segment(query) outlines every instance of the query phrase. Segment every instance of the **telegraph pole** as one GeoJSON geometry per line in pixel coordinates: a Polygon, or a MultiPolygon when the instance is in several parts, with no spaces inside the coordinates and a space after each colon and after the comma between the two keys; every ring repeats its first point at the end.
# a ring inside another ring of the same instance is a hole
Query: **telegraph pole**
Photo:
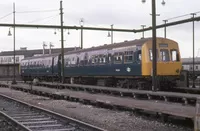
{"type": "Polygon", "coordinates": [[[15,67],[16,69],[15,64],[15,3],[13,3],[13,25],[14,23],[13,30],[13,50],[14,54],[13,63],[14,66],[13,71],[13,79],[12,84],[16,84],[16,76],[15,72],[16,74],[15,70],[16,72],[15,67]]]}
{"type": "Polygon", "coordinates": [[[63,84],[65,79],[64,66],[64,39],[63,24],[63,11],[62,4],[62,0],[60,2],[60,15],[61,29],[61,77],[62,77],[61,81],[63,84]]]}
{"type": "Polygon", "coordinates": [[[152,63],[153,75],[152,80],[153,78],[152,83],[153,81],[152,91],[156,91],[157,89],[157,59],[156,44],[156,5],[155,0],[152,0],[152,29],[153,27],[152,33],[153,37],[152,44],[152,48],[153,58],[152,63]]]}
{"type": "MultiPolygon", "coordinates": [[[[81,29],[81,49],[83,49],[83,29],[81,29]]],[[[83,27],[82,24],[81,27],[83,27]]]]}
{"type": "Polygon", "coordinates": [[[111,26],[112,31],[111,29],[111,44],[113,44],[113,23],[111,26]]]}
{"type": "MultiPolygon", "coordinates": [[[[195,58],[194,54],[195,56],[195,45],[194,47],[195,42],[194,41],[195,41],[194,34],[195,36],[194,25],[194,21],[193,21],[193,83],[192,87],[195,88],[195,73],[194,68],[195,60],[194,56],[195,58]]],[[[194,18],[196,14],[195,13],[191,13],[193,20],[194,18]]]]}
{"type": "MultiPolygon", "coordinates": [[[[145,29],[143,28],[147,26],[145,25],[141,25],[142,29],[145,29]]],[[[142,33],[142,38],[144,38],[144,30],[142,33]]]]}
{"type": "MultiPolygon", "coordinates": [[[[166,25],[164,28],[164,38],[166,38],[166,25]]],[[[165,24],[165,26],[168,20],[163,20],[165,24]]]]}
{"type": "Polygon", "coordinates": [[[83,29],[84,19],[82,17],[80,21],[81,31],[81,49],[83,49],[83,29]]]}

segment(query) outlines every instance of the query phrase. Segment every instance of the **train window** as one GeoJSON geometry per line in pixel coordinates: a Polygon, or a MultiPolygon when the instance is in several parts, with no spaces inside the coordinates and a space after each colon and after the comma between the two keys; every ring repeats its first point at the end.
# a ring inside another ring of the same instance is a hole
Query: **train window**
{"type": "MultiPolygon", "coordinates": [[[[149,49],[149,58],[151,62],[153,58],[152,49],[149,49]]],[[[157,60],[159,55],[158,54],[158,50],[155,51],[157,51],[156,55],[157,53],[157,60]]]]}
{"type": "Polygon", "coordinates": [[[95,62],[96,63],[98,63],[98,57],[96,55],[95,62]]]}
{"type": "Polygon", "coordinates": [[[142,58],[141,57],[141,51],[142,50],[138,51],[138,55],[137,58],[140,62],[142,58]]]}
{"type": "Polygon", "coordinates": [[[19,57],[16,57],[16,62],[19,62],[19,57]]]}
{"type": "Polygon", "coordinates": [[[104,55],[103,59],[103,63],[106,63],[106,57],[104,55]]]}
{"type": "Polygon", "coordinates": [[[134,51],[126,51],[124,57],[124,61],[125,63],[129,63],[133,62],[133,57],[134,59],[133,52],[134,51]]]}
{"type": "Polygon", "coordinates": [[[109,56],[108,61],[109,59],[109,64],[111,61],[111,56],[109,56]]]}
{"type": "Polygon", "coordinates": [[[196,69],[198,69],[198,66],[196,66],[196,69]]]}
{"type": "Polygon", "coordinates": [[[108,63],[111,63],[112,61],[112,57],[111,59],[112,55],[110,54],[108,54],[108,58],[107,59],[108,63]]]}
{"type": "Polygon", "coordinates": [[[160,52],[160,57],[161,61],[169,61],[170,60],[169,57],[169,51],[166,49],[161,49],[160,52]]]}
{"type": "Polygon", "coordinates": [[[96,63],[95,62],[95,58],[96,57],[92,56],[92,64],[96,63]]]}
{"type": "Polygon", "coordinates": [[[179,61],[179,56],[177,50],[171,50],[171,55],[172,59],[171,57],[172,61],[179,61]]]}
{"type": "Polygon", "coordinates": [[[115,53],[114,56],[114,62],[117,64],[122,63],[122,53],[115,53]]]}

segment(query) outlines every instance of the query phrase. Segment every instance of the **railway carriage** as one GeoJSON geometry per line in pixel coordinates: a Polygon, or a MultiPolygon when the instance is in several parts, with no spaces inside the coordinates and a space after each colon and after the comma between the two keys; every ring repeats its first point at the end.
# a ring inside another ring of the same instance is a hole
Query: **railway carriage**
{"type": "MultiPolygon", "coordinates": [[[[65,79],[67,83],[92,84],[98,85],[119,87],[130,88],[143,88],[147,89],[151,87],[152,65],[152,38],[145,38],[131,41],[127,41],[119,43],[117,43],[84,49],[74,51],[66,52],[64,56],[64,69],[64,73],[65,79]]],[[[180,54],[179,50],[178,43],[172,40],[163,38],[157,38],[157,72],[161,89],[172,87],[176,79],[180,78],[179,77],[182,65],[181,64],[180,54]]],[[[53,78],[55,79],[61,77],[61,60],[60,54],[54,54],[56,55],[51,55],[39,57],[25,58],[27,59],[22,60],[22,69],[21,67],[22,75],[21,73],[23,79],[30,78],[49,79],[53,78]],[[37,67],[37,63],[40,63],[41,66],[37,67]],[[45,64],[43,63],[48,62],[45,64]]]]}

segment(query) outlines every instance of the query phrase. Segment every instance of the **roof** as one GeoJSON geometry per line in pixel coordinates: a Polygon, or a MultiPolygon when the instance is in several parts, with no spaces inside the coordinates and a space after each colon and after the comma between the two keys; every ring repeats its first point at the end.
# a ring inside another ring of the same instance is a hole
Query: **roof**
{"type": "MultiPolygon", "coordinates": [[[[183,58],[181,59],[183,64],[189,64],[193,63],[193,58],[183,58]]],[[[195,63],[200,63],[200,57],[195,57],[195,59],[194,57],[195,61],[194,59],[195,63]]]]}
{"type": "MultiPolygon", "coordinates": [[[[31,57],[35,55],[36,54],[43,54],[43,49],[38,49],[34,50],[17,50],[15,51],[15,55],[24,55],[25,59],[27,57],[31,57]]],[[[13,51],[2,51],[4,52],[0,52],[0,56],[9,56],[13,55],[13,51]]],[[[51,53],[53,54],[62,52],[61,51],[61,49],[59,48],[55,48],[51,49],[51,53]]],[[[64,52],[73,51],[71,50],[79,49],[79,46],[78,48],[76,47],[71,47],[69,48],[64,48],[64,52]]],[[[45,49],[45,54],[49,54],[49,49],[45,49]]]]}
{"type": "MultiPolygon", "coordinates": [[[[152,37],[148,38],[136,39],[134,40],[121,42],[112,44],[105,44],[101,46],[93,47],[80,50],[75,50],[68,52],[64,53],[67,54],[78,53],[83,52],[87,52],[96,50],[107,49],[117,48],[127,46],[131,46],[135,45],[137,46],[141,46],[146,42],[152,40],[152,37]]],[[[167,38],[157,37],[157,39],[165,39],[167,38]]],[[[168,40],[170,40],[169,38],[168,40]]]]}
{"type": "MultiPolygon", "coordinates": [[[[137,46],[141,46],[146,42],[152,40],[152,37],[148,38],[136,39],[134,40],[121,42],[112,44],[105,44],[101,46],[94,47],[83,49],[78,48],[77,50],[73,50],[66,52],[65,50],[65,54],[70,54],[77,53],[86,52],[98,50],[105,49],[120,48],[118,47],[131,46],[135,45],[137,46]]],[[[39,56],[30,58],[30,57],[28,58],[26,58],[23,60],[28,59],[32,59],[46,57],[53,56],[51,55],[42,55],[44,56],[39,56]]],[[[167,38],[157,37],[157,39],[165,39],[167,38]]],[[[169,38],[168,40],[170,40],[169,38]]]]}

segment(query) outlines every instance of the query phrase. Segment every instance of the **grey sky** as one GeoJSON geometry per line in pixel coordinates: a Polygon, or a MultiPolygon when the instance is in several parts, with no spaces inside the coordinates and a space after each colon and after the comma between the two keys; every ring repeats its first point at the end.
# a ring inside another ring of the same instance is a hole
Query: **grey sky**
{"type": "MultiPolygon", "coordinates": [[[[151,16],[149,15],[151,12],[151,1],[149,0],[144,4],[142,4],[141,0],[103,0],[99,1],[95,0],[63,0],[64,16],[64,25],[79,25],[80,18],[84,18],[84,26],[110,27],[111,24],[114,24],[114,28],[124,28],[137,29],[141,28],[140,24],[144,24],[151,27],[151,16]]],[[[57,9],[58,11],[41,13],[16,13],[16,23],[37,24],[59,24],[60,21],[59,12],[59,0],[8,0],[0,2],[0,17],[12,12],[12,6],[15,1],[17,12],[27,11],[44,10],[51,10],[57,9]],[[47,19],[39,20],[50,16],[54,17],[47,19]]],[[[21,47],[28,47],[28,49],[37,49],[42,48],[43,40],[47,43],[52,42],[54,43],[55,47],[60,47],[60,33],[57,29],[57,35],[54,35],[54,29],[34,29],[16,28],[16,48],[18,49],[21,47]]],[[[190,1],[186,0],[165,0],[166,4],[165,7],[161,5],[162,0],[157,0],[157,13],[161,14],[157,18],[157,24],[163,24],[162,20],[165,19],[194,12],[200,11],[199,4],[200,6],[200,0],[194,0],[190,1]]],[[[187,57],[192,56],[192,23],[189,23],[180,25],[167,28],[167,37],[174,40],[178,42],[181,52],[182,57],[187,57]]],[[[98,31],[84,31],[84,48],[88,48],[88,47],[106,44],[110,44],[110,38],[107,37],[108,32],[98,31]]],[[[13,50],[13,41],[12,37],[7,36],[9,28],[1,27],[0,34],[1,43],[0,45],[1,51],[6,50],[13,50]]],[[[74,30],[70,30],[70,35],[67,35],[67,29],[65,32],[65,47],[71,47],[80,45],[80,31],[74,30]]],[[[114,42],[120,42],[126,40],[130,40],[137,39],[141,38],[141,33],[136,34],[132,33],[124,33],[114,32],[114,42]]],[[[195,55],[200,47],[200,37],[198,37],[200,25],[199,22],[195,22],[195,55]]],[[[12,23],[12,15],[11,15],[3,19],[0,19],[0,23],[12,23]]],[[[163,29],[159,29],[157,32],[157,36],[163,37],[163,29]]],[[[149,32],[145,32],[145,37],[151,37],[151,31],[147,31],[149,32]]],[[[187,16],[180,19],[188,18],[192,16],[187,16]]]]}

